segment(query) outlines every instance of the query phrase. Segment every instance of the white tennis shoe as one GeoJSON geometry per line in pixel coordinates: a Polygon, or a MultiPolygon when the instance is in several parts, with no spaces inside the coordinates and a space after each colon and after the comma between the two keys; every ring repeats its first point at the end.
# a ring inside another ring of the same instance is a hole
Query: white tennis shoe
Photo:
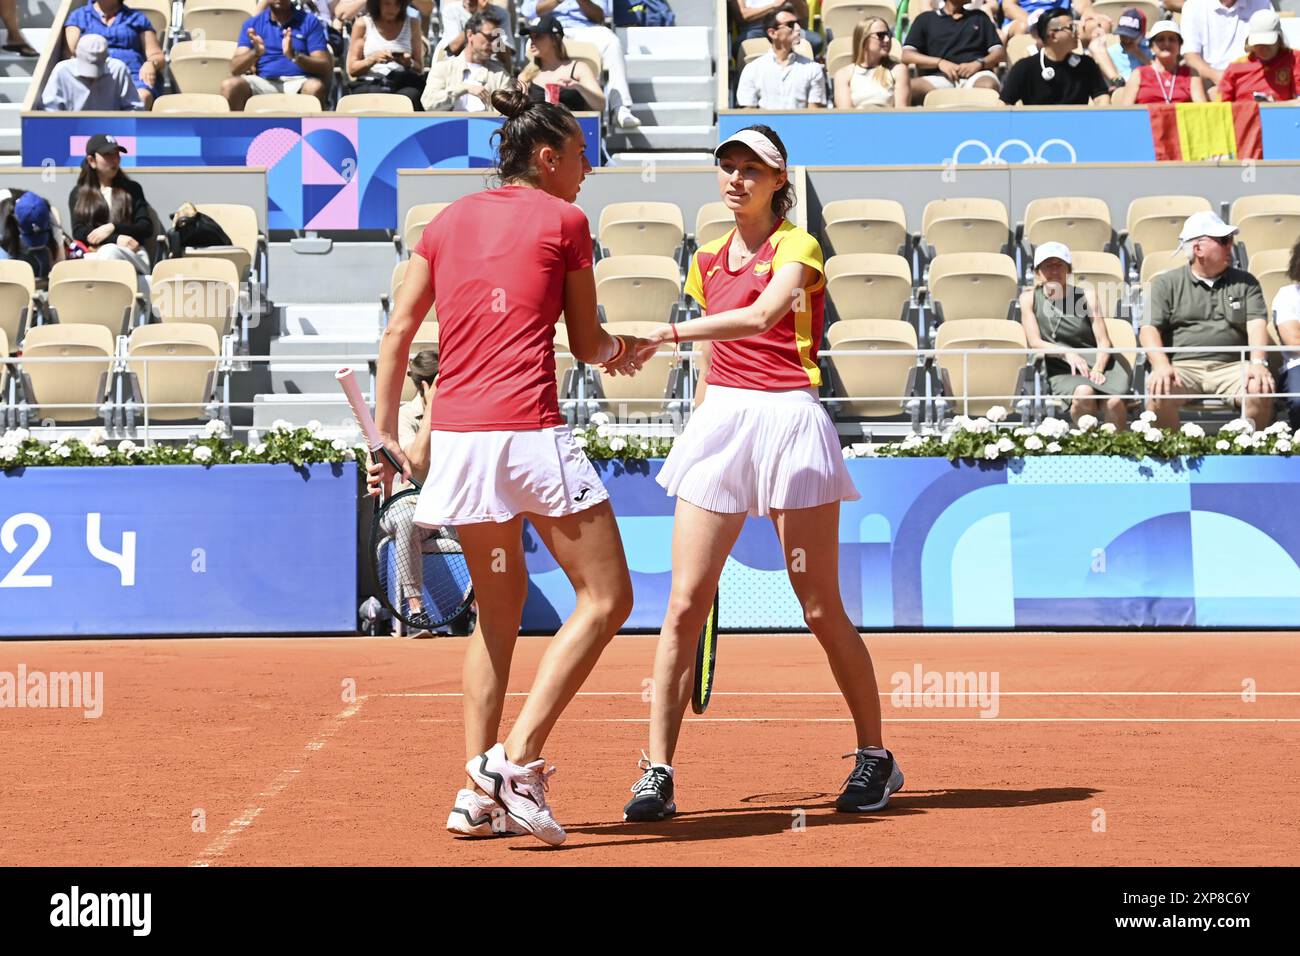
{"type": "Polygon", "coordinates": [[[566,839],[565,831],[553,817],[546,798],[550,777],[556,772],[556,768],[545,769],[544,761],[539,759],[522,766],[511,763],[507,758],[502,744],[498,743],[487,752],[471,758],[465,766],[469,776],[505,810],[511,819],[534,836],[550,845],[561,845],[566,839]]]}
{"type": "Polygon", "coordinates": [[[506,835],[521,835],[529,833],[506,813],[493,799],[468,789],[461,789],[457,794],[454,806],[449,815],[446,826],[447,830],[458,834],[479,837],[486,837],[506,835]]]}

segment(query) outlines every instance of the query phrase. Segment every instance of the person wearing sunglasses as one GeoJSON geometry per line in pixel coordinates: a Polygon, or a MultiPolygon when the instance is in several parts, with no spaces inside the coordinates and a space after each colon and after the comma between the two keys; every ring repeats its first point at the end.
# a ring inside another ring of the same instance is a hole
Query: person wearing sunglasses
{"type": "Polygon", "coordinates": [[[946,0],[942,6],[922,13],[913,20],[903,45],[902,60],[904,65],[915,66],[918,76],[909,84],[914,105],[921,105],[926,94],[935,89],[959,87],[998,89],[999,85],[994,69],[1006,58],[1004,45],[992,20],[981,10],[968,10],[961,0],[946,0]]]}
{"type": "Polygon", "coordinates": [[[773,110],[802,110],[810,107],[823,108],[827,106],[827,92],[824,66],[797,52],[795,48],[801,38],[801,28],[792,4],[785,4],[767,15],[765,22],[771,49],[745,66],[739,78],[736,96],[737,107],[773,110]]]}
{"type": "Polygon", "coordinates": [[[1269,345],[1266,307],[1260,284],[1251,273],[1233,267],[1233,237],[1238,230],[1207,210],[1188,217],[1180,233],[1180,249],[1186,250],[1188,265],[1158,274],[1152,281],[1140,334],[1140,343],[1147,352],[1147,408],[1156,414],[1156,424],[1164,428],[1178,428],[1180,407],[1193,395],[1229,398],[1258,429],[1268,426],[1273,420],[1275,384],[1263,348],[1269,345]],[[1195,347],[1199,351],[1167,353],[1157,350],[1166,347],[1195,347]]]}
{"type": "Polygon", "coordinates": [[[836,109],[907,108],[910,104],[910,78],[908,68],[900,63],[890,63],[888,58],[893,38],[887,23],[882,18],[872,17],[859,21],[853,32],[853,61],[836,72],[834,79],[834,105],[836,109]]]}
{"type": "Polygon", "coordinates": [[[508,66],[512,65],[515,52],[515,41],[508,27],[511,21],[508,13],[502,5],[483,0],[444,0],[440,8],[442,35],[434,50],[434,60],[440,59],[444,49],[448,57],[462,53],[468,41],[468,34],[465,28],[469,20],[475,13],[490,11],[497,14],[500,23],[508,25],[502,31],[501,44],[502,48],[496,57],[508,66]]]}
{"type": "Polygon", "coordinates": [[[448,111],[485,112],[490,110],[490,96],[495,91],[515,87],[512,75],[494,54],[500,47],[503,25],[497,14],[488,9],[473,15],[466,25],[467,43],[459,55],[435,63],[429,71],[421,99],[424,111],[448,111]]]}
{"type": "Polygon", "coordinates": [[[1079,105],[1108,103],[1110,99],[1109,84],[1094,60],[1089,56],[1075,52],[1078,41],[1073,15],[1069,7],[1059,7],[1043,12],[1035,23],[1034,28],[1041,45],[1037,54],[1025,57],[1008,70],[1001,94],[1002,101],[1009,105],[1079,105]]]}

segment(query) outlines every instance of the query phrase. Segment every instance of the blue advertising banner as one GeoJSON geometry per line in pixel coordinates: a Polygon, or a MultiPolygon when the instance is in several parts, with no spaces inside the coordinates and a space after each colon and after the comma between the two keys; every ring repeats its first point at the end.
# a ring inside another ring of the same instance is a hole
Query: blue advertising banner
{"type": "Polygon", "coordinates": [[[356,625],[358,479],[354,463],[293,468],[286,465],[31,468],[0,473],[0,637],[60,637],[78,635],[202,634],[352,632],[356,625]]]}
{"type": "MultiPolygon", "coordinates": [[[[861,628],[891,629],[1214,627],[1294,627],[1300,619],[1300,524],[1294,513],[1300,498],[1300,459],[1220,456],[1166,463],[1102,457],[1038,457],[1012,463],[962,464],[940,459],[850,460],[848,464],[862,498],[841,506],[839,551],[841,587],[849,617],[861,628]]],[[[637,601],[628,628],[659,628],[668,596],[673,502],[653,480],[661,463],[600,464],[623,535],[637,601]]],[[[742,630],[804,629],[771,521],[750,519],[726,565],[721,585],[722,628],[742,630]]],[[[523,623],[528,630],[551,631],[573,610],[573,592],[544,547],[530,534],[525,541],[533,584],[523,623]]]]}
{"type": "MultiPolygon", "coordinates": [[[[210,117],[133,114],[87,116],[35,113],[23,117],[22,153],[25,166],[78,166],[84,158],[86,140],[95,133],[112,133],[128,150],[123,166],[266,167],[269,228],[287,230],[397,229],[396,182],[398,169],[446,169],[487,168],[493,164],[492,133],[501,125],[501,117],[424,115],[381,117],[326,114],[299,117],[240,115],[210,117]]],[[[577,117],[586,138],[588,159],[594,167],[600,164],[600,118],[594,114],[577,117]]]]}

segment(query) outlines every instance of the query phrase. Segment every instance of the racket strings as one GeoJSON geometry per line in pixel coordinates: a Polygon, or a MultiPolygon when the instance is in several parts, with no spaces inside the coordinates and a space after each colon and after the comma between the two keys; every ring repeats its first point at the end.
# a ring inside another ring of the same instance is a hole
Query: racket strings
{"type": "Polygon", "coordinates": [[[373,560],[380,598],[409,626],[428,629],[448,623],[463,613],[472,599],[472,587],[467,564],[454,530],[447,528],[424,528],[414,522],[418,492],[405,492],[390,499],[377,515],[373,560]]]}

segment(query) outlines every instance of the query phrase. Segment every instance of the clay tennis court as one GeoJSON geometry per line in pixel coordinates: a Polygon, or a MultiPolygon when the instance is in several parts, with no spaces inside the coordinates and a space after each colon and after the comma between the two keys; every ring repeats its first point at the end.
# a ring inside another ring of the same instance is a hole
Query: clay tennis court
{"type": "MultiPolygon", "coordinates": [[[[707,716],[687,719],[677,760],[679,816],[661,824],[623,824],[620,817],[648,731],[643,682],[650,674],[654,637],[618,637],[553,735],[545,756],[559,767],[549,797],[569,842],[554,850],[531,838],[457,839],[441,828],[464,773],[458,680],[465,639],[210,639],[0,643],[0,671],[104,671],[104,715],[87,720],[79,710],[0,709],[0,865],[529,865],[886,865],[943,864],[1296,865],[1300,856],[1293,792],[1295,755],[1300,739],[1300,637],[1293,633],[1203,633],[1195,634],[869,635],[881,687],[887,745],[897,753],[908,782],[883,814],[836,815],[832,801],[850,767],[853,731],[816,642],[809,636],[722,636],[717,688],[707,716]],[[981,717],[981,705],[898,707],[890,698],[892,674],[922,670],[997,673],[997,716],[981,717]],[[356,700],[343,699],[346,680],[355,679],[356,700]],[[1243,699],[1243,681],[1253,682],[1254,700],[1243,699]]],[[[520,638],[511,692],[525,690],[547,639],[520,638]]],[[[521,705],[516,695],[507,702],[507,720],[521,705]]]]}

